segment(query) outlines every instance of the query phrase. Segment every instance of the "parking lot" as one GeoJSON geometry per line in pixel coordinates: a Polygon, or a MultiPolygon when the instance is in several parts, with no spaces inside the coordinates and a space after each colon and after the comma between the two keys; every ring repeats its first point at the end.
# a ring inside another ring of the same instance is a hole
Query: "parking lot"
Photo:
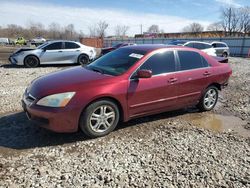
{"type": "Polygon", "coordinates": [[[35,126],[28,121],[20,106],[20,99],[27,85],[34,79],[45,74],[67,68],[72,66],[46,66],[30,69],[10,65],[6,60],[10,51],[15,49],[8,49],[7,53],[0,53],[0,94],[0,186],[47,187],[54,187],[59,185],[67,187],[75,186],[79,187],[86,186],[98,187],[102,186],[121,187],[133,186],[138,187],[171,187],[175,186],[184,187],[250,187],[250,72],[250,60],[241,58],[230,58],[229,61],[233,71],[229,86],[220,93],[219,102],[214,110],[210,112],[201,113],[194,109],[185,109],[133,120],[127,123],[119,124],[118,128],[108,136],[92,140],[86,139],[82,133],[66,134],[56,134],[35,126]]]}

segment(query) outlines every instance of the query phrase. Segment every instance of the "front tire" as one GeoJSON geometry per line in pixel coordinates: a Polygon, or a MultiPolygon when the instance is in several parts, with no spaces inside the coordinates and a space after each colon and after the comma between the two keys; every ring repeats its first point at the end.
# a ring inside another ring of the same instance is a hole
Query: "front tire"
{"type": "Polygon", "coordinates": [[[39,66],[40,64],[39,59],[35,56],[27,56],[24,60],[24,65],[28,68],[34,68],[39,66]]]}
{"type": "Polygon", "coordinates": [[[89,57],[88,56],[84,54],[80,54],[78,58],[78,64],[85,65],[87,65],[89,62],[89,57]]]}
{"type": "Polygon", "coordinates": [[[218,98],[218,90],[215,86],[211,86],[209,87],[208,87],[200,100],[197,106],[198,107],[200,111],[208,111],[212,110],[215,106],[217,102],[218,98]]]}
{"type": "Polygon", "coordinates": [[[89,105],[82,114],[80,120],[80,128],[87,137],[94,138],[104,136],[108,134],[114,130],[117,125],[119,121],[120,113],[119,115],[119,110],[117,106],[113,101],[109,100],[100,100],[89,105]]]}

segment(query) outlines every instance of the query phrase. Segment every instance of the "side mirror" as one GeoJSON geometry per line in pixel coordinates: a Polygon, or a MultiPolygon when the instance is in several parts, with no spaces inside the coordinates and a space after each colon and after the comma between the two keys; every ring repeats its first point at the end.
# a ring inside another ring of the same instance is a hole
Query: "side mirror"
{"type": "Polygon", "coordinates": [[[152,76],[152,71],[150,70],[139,70],[137,73],[137,78],[151,78],[152,76]]]}
{"type": "Polygon", "coordinates": [[[44,48],[42,48],[42,51],[45,52],[47,50],[44,48]]]}

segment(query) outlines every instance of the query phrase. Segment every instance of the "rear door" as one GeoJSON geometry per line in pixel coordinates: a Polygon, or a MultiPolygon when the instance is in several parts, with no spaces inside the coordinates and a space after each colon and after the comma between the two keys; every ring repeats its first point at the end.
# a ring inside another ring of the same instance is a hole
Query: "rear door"
{"type": "Polygon", "coordinates": [[[128,89],[128,101],[129,113],[130,117],[131,117],[162,111],[166,111],[174,108],[176,102],[177,96],[177,85],[178,81],[175,76],[176,67],[175,60],[175,56],[173,51],[164,51],[166,52],[157,53],[153,55],[142,64],[137,70],[144,69],[152,71],[152,78],[138,79],[136,77],[136,72],[132,75],[130,81],[128,89]]]}
{"type": "Polygon", "coordinates": [[[179,50],[178,52],[177,50],[178,58],[178,62],[179,64],[178,69],[179,69],[176,76],[177,76],[179,80],[178,99],[178,103],[182,103],[183,105],[184,106],[194,104],[198,101],[200,97],[203,90],[207,87],[210,82],[210,81],[212,74],[212,69],[203,56],[202,56],[197,52],[191,51],[179,50]]]}
{"type": "Polygon", "coordinates": [[[64,42],[63,50],[61,51],[63,51],[64,63],[77,63],[77,59],[81,52],[80,51],[80,46],[77,44],[73,42],[64,42]]]}
{"type": "Polygon", "coordinates": [[[222,56],[222,55],[225,50],[226,46],[224,44],[218,43],[213,43],[212,45],[216,51],[217,56],[222,56]]]}

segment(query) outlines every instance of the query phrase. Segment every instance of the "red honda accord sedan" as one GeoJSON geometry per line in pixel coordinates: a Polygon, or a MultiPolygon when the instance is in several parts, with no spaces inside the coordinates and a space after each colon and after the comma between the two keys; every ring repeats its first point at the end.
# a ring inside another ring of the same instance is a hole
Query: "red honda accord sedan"
{"type": "Polygon", "coordinates": [[[135,46],[123,47],[105,55],[85,67],[80,66],[52,73],[34,80],[26,90],[23,96],[22,103],[23,108],[29,119],[34,120],[39,123],[42,127],[58,132],[75,132],[79,128],[88,136],[92,138],[106,135],[115,129],[119,121],[127,121],[133,118],[139,117],[182,108],[190,106],[197,106],[200,110],[205,111],[213,109],[216,104],[218,97],[218,91],[227,85],[229,77],[232,73],[230,66],[225,63],[221,63],[201,51],[191,48],[176,46],[154,45],[141,45],[135,46]]]}

